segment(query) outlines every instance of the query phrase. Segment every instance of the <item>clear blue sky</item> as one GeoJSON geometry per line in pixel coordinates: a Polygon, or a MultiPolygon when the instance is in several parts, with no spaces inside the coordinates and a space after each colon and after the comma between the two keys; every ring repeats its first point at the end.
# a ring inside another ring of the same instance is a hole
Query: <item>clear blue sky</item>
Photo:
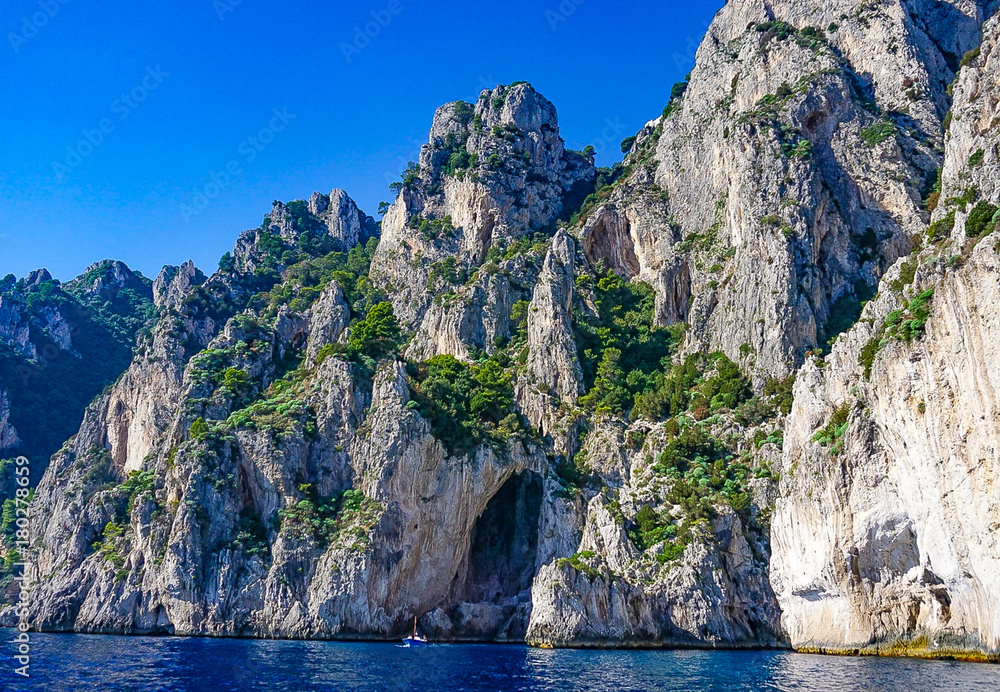
{"type": "Polygon", "coordinates": [[[191,0],[166,3],[78,0],[7,0],[0,11],[0,87],[5,96],[0,118],[4,142],[0,150],[0,276],[46,266],[57,278],[70,279],[95,260],[115,257],[153,277],[162,266],[191,259],[210,272],[241,230],[257,226],[273,200],[305,198],[313,191],[342,187],[373,217],[379,201],[392,199],[387,186],[418,153],[437,105],[459,99],[474,101],[482,88],[527,79],[558,107],[562,135],[570,147],[598,146],[602,166],[620,158],[618,143],[663,110],[671,86],[691,68],[696,47],[723,0],[648,3],[634,0],[555,0],[453,2],[422,0],[374,0],[350,3],[309,0],[191,0]],[[236,175],[195,215],[196,195],[229,165],[236,175]],[[380,18],[386,26],[369,25],[370,44],[345,56],[344,44],[364,45],[355,29],[380,18]],[[261,142],[249,140],[274,125],[261,142]]]}

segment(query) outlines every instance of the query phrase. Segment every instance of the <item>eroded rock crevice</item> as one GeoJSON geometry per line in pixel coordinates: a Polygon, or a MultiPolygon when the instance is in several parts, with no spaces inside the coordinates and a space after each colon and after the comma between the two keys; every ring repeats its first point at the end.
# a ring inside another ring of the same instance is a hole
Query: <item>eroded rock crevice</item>
{"type": "Polygon", "coordinates": [[[610,207],[601,207],[584,227],[582,235],[583,247],[589,261],[593,264],[601,263],[624,278],[631,278],[639,274],[641,267],[636,253],[629,222],[625,215],[610,207]]]}

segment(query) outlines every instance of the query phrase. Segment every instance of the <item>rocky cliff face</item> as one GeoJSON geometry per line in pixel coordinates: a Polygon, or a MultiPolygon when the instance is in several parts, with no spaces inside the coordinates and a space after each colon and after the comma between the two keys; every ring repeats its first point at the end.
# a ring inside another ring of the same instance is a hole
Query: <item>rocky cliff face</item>
{"type": "Polygon", "coordinates": [[[996,89],[997,21],[985,25],[983,46],[967,56],[956,84],[940,196],[923,248],[890,271],[859,325],[839,340],[827,361],[806,364],[796,386],[795,404],[786,431],[781,491],[772,526],[772,576],[792,645],[807,649],[996,658],[1000,645],[996,617],[1000,588],[996,579],[998,517],[996,375],[996,313],[991,307],[998,298],[997,214],[996,119],[999,114],[996,89]]]}
{"type": "MultiPolygon", "coordinates": [[[[792,646],[807,650],[997,657],[996,534],[994,320],[988,308],[997,291],[997,147],[996,23],[984,2],[791,3],[737,0],[716,15],[688,81],[676,86],[664,113],[637,134],[622,165],[596,170],[587,155],[565,150],[553,105],[524,82],[439,108],[419,161],[407,169],[379,226],[340,190],[274,206],[258,228],[243,232],[210,277],[190,264],[165,268],[149,289],[158,315],[121,379],[88,407],[80,431],[58,451],[38,489],[33,541],[42,582],[31,598],[32,625],[43,629],[106,632],[393,639],[417,616],[423,631],[440,640],[524,641],[541,646],[792,646]]],[[[105,265],[101,276],[74,281],[73,294],[97,297],[129,284],[123,269],[105,265]]],[[[0,299],[0,329],[24,349],[9,307],[0,299]]]]}
{"type": "Polygon", "coordinates": [[[721,350],[763,376],[785,376],[801,362],[802,354],[833,337],[873,293],[884,270],[910,250],[910,238],[927,224],[921,208],[922,189],[933,179],[941,159],[942,121],[948,106],[945,91],[961,56],[977,44],[984,9],[972,3],[939,3],[933,12],[909,3],[792,3],[728,2],[711,25],[688,82],[677,86],[665,113],[638,135],[619,180],[584,207],[584,232],[590,256],[656,287],[660,321],[691,323],[690,346],[721,350]]]}
{"type": "Polygon", "coordinates": [[[374,279],[387,285],[397,316],[415,335],[407,354],[419,360],[440,353],[469,357],[469,347],[492,351],[497,340],[510,337],[509,317],[512,303],[529,296],[538,269],[513,256],[517,244],[537,233],[551,234],[559,218],[594,187],[594,167],[590,160],[563,147],[554,106],[525,83],[483,91],[475,104],[456,102],[440,107],[435,115],[428,143],[421,150],[420,161],[405,172],[399,197],[382,219],[382,238],[373,268],[374,279]]]}
{"type": "MultiPolygon", "coordinates": [[[[667,424],[643,446],[649,428],[625,429],[612,413],[593,429],[580,395],[595,386],[593,366],[608,349],[597,336],[620,315],[628,325],[620,346],[665,357],[675,348],[665,330],[654,326],[651,296],[612,274],[594,273],[577,239],[551,225],[594,176],[588,160],[561,147],[552,106],[526,84],[487,92],[470,114],[454,103],[438,112],[431,143],[384,221],[381,242],[361,245],[361,213],[341,195],[276,205],[259,229],[245,232],[211,278],[189,265],[165,269],[151,287],[160,317],[126,374],[88,409],[81,431],[57,454],[39,488],[38,567],[47,576],[33,600],[33,622],[45,629],[271,636],[392,638],[417,614],[426,632],[440,639],[520,641],[566,645],[705,643],[720,647],[780,643],[776,607],[767,583],[763,517],[744,486],[758,450],[745,445],[747,466],[733,466],[729,449],[705,435],[695,470],[678,450],[672,472],[663,463],[663,448],[679,434],[667,424]],[[595,609],[568,627],[546,605],[576,600],[581,589],[596,601],[625,598],[634,604],[626,613],[595,609]],[[684,500],[668,498],[667,472],[691,482],[711,464],[711,487],[684,500]],[[490,208],[490,225],[480,227],[470,204],[490,208]],[[610,455],[605,444],[622,445],[629,434],[631,453],[610,455]],[[423,307],[392,303],[408,292],[424,301],[423,307]],[[580,356],[581,330],[597,341],[580,356]],[[706,600],[699,587],[710,574],[715,586],[706,600]],[[634,521],[643,506],[653,516],[637,529],[634,521]],[[466,153],[439,153],[462,140],[466,153]],[[401,249],[422,251],[401,264],[401,249]],[[404,224],[392,220],[413,208],[404,224]],[[452,273],[472,270],[471,281],[452,273]]],[[[727,358],[729,376],[747,399],[747,385],[727,358]]],[[[690,367],[714,374],[714,359],[690,367]]]]}
{"type": "Polygon", "coordinates": [[[9,420],[10,415],[9,402],[5,391],[0,390],[0,454],[16,447],[20,442],[15,429],[9,420]]]}

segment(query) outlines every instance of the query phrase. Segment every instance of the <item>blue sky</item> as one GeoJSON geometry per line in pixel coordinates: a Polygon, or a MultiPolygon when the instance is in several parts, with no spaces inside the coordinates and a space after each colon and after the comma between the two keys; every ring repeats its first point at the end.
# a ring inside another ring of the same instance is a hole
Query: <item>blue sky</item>
{"type": "Polygon", "coordinates": [[[697,45],[723,0],[649,3],[636,0],[555,0],[452,2],[421,0],[374,0],[354,3],[307,0],[190,0],[180,3],[73,0],[7,0],[0,11],[0,85],[5,96],[0,113],[0,206],[0,276],[46,266],[57,278],[70,279],[95,260],[115,257],[153,277],[162,266],[191,259],[210,272],[241,230],[257,226],[273,200],[305,198],[313,191],[342,187],[372,216],[381,200],[391,200],[388,184],[420,150],[437,105],[459,99],[474,101],[483,88],[526,79],[558,107],[562,135],[572,149],[595,144],[601,166],[620,158],[618,143],[663,110],[671,86],[689,71],[697,45]]]}

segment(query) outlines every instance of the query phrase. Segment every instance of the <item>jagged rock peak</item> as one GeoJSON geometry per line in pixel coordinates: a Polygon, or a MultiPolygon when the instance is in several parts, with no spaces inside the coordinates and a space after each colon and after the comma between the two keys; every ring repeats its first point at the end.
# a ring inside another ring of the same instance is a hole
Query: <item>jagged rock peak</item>
{"type": "Polygon", "coordinates": [[[583,376],[577,356],[571,317],[574,293],[574,264],[576,252],[575,241],[561,228],[554,237],[537,282],[527,315],[527,360],[523,376],[518,381],[518,399],[527,418],[543,435],[552,437],[554,443],[561,452],[569,446],[553,432],[560,424],[568,434],[568,426],[558,418],[560,402],[573,406],[582,392],[583,376]]]}
{"type": "MultiPolygon", "coordinates": [[[[517,173],[530,172],[534,178],[540,175],[558,183],[565,173],[570,173],[567,188],[575,184],[577,178],[593,180],[593,166],[581,155],[566,150],[559,134],[558,118],[555,106],[525,81],[508,86],[501,85],[482,92],[475,104],[458,101],[442,105],[435,113],[427,144],[422,147],[420,158],[420,174],[437,183],[445,176],[464,178],[464,170],[469,170],[469,178],[482,178],[489,170],[513,175],[514,180],[504,180],[500,175],[498,182],[516,182],[517,173]]],[[[524,188],[522,182],[516,188],[524,188]]]]}
{"type": "Polygon", "coordinates": [[[157,277],[153,284],[153,292],[154,302],[157,307],[169,306],[176,307],[182,303],[190,288],[204,283],[206,279],[205,275],[190,260],[179,266],[165,266],[157,277]]]}
{"type": "Polygon", "coordinates": [[[372,222],[360,209],[344,190],[334,189],[327,195],[317,192],[313,193],[308,203],[308,212],[322,221],[331,237],[338,241],[343,249],[349,249],[362,241],[366,225],[372,222]]]}
{"type": "Polygon", "coordinates": [[[305,256],[321,256],[333,251],[346,252],[358,244],[378,235],[378,225],[373,218],[364,213],[344,190],[334,189],[328,196],[315,191],[308,200],[297,200],[289,202],[275,201],[271,210],[265,217],[260,227],[246,231],[240,235],[231,256],[232,264],[225,269],[248,275],[262,270],[272,274],[281,270],[288,260],[297,261],[305,256]]]}
{"type": "Polygon", "coordinates": [[[37,286],[43,283],[53,281],[53,278],[47,269],[41,268],[29,272],[25,279],[25,285],[29,287],[37,286]]]}
{"type": "Polygon", "coordinates": [[[140,274],[131,270],[124,262],[113,260],[102,260],[91,265],[78,277],[66,284],[66,289],[72,291],[77,290],[87,296],[92,297],[127,288],[145,293],[150,290],[150,283],[140,274]]]}
{"type": "MultiPolygon", "coordinates": [[[[437,109],[428,142],[421,148],[420,163],[411,165],[398,185],[399,195],[382,220],[382,240],[372,266],[372,277],[379,282],[395,289],[391,297],[398,318],[419,333],[413,344],[422,355],[444,352],[462,356],[470,341],[488,342],[506,332],[506,315],[485,320],[460,306],[433,306],[427,288],[432,266],[445,262],[470,275],[490,257],[503,257],[511,243],[533,233],[553,234],[558,219],[569,217],[594,187],[596,173],[592,159],[566,149],[558,131],[558,121],[553,105],[525,82],[483,91],[476,103],[454,102],[437,109]]],[[[499,282],[485,294],[476,287],[469,290],[505,305],[510,292],[499,282]]]]}
{"type": "Polygon", "coordinates": [[[580,154],[566,150],[558,129],[558,120],[554,106],[526,82],[483,91],[474,105],[460,101],[444,105],[436,111],[428,142],[422,147],[419,166],[405,172],[395,214],[391,212],[383,222],[386,227],[408,225],[415,226],[405,235],[427,234],[425,229],[417,229],[412,219],[442,220],[449,217],[461,250],[478,264],[494,241],[500,238],[508,239],[549,227],[568,209],[574,208],[592,190],[595,176],[593,162],[580,154]]]}

